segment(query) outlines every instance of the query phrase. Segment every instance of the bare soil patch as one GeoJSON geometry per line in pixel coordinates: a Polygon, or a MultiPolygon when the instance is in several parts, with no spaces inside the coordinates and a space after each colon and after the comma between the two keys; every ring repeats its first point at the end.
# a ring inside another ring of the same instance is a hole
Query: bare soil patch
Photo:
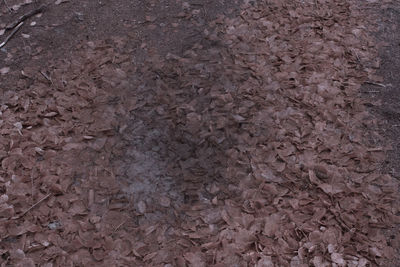
{"type": "MultiPolygon", "coordinates": [[[[376,40],[377,45],[376,49],[380,59],[377,81],[374,83],[365,84],[362,88],[361,92],[365,98],[372,102],[369,106],[370,111],[377,117],[379,122],[377,126],[374,130],[378,133],[380,137],[371,138],[371,141],[377,144],[379,143],[389,147],[386,159],[382,165],[382,172],[391,173],[396,179],[400,179],[400,151],[399,138],[400,133],[399,122],[400,117],[398,112],[400,109],[399,103],[400,93],[399,89],[400,83],[400,76],[396,74],[400,69],[400,39],[399,35],[400,29],[400,5],[396,2],[389,2],[385,4],[372,3],[368,5],[368,13],[375,17],[375,24],[373,24],[372,33],[376,40]]],[[[397,255],[400,255],[400,246],[399,223],[388,229],[387,237],[390,238],[390,244],[397,250],[397,255]]],[[[395,260],[387,265],[396,266],[400,266],[400,258],[397,256],[395,260]]]]}

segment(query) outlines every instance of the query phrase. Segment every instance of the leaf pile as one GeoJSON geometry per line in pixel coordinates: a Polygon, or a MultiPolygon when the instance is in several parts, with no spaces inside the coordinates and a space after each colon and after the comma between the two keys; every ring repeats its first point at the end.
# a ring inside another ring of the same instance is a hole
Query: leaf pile
{"type": "Polygon", "coordinates": [[[366,80],[378,79],[374,75],[373,43],[366,33],[362,16],[353,1],[280,1],[269,0],[243,4],[240,16],[235,18],[219,17],[205,33],[207,41],[196,45],[181,56],[169,54],[166,59],[155,54],[141,67],[132,63],[124,40],[89,42],[76,48],[73,59],[55,60],[47,70],[23,69],[19,91],[9,91],[1,98],[0,181],[0,263],[16,266],[87,266],[95,264],[108,266],[374,266],[393,256],[393,250],[382,231],[399,222],[396,193],[398,185],[390,176],[378,173],[385,148],[367,146],[365,127],[373,124],[358,96],[360,85],[366,80]]]}
{"type": "Polygon", "coordinates": [[[114,82],[104,75],[103,79],[117,87],[125,74],[120,68],[128,58],[115,52],[118,42],[107,44],[103,43],[95,48],[92,42],[84,49],[78,47],[75,55],[78,60],[60,60],[50,65],[47,73],[41,70],[25,68],[21,73],[19,86],[25,85],[25,89],[17,91],[9,91],[1,98],[1,168],[0,172],[1,192],[0,216],[1,226],[1,261],[16,266],[61,266],[84,265],[92,261],[103,260],[106,267],[117,263],[119,257],[124,257],[126,252],[120,252],[127,249],[119,234],[110,237],[128,217],[122,212],[116,212],[127,200],[118,195],[118,184],[109,167],[110,148],[115,145],[112,136],[118,133],[117,110],[109,106],[115,98],[109,96],[96,79],[102,71],[113,71],[114,82]],[[40,72],[45,73],[47,80],[40,72]]]}
{"type": "Polygon", "coordinates": [[[393,204],[397,197],[397,183],[389,176],[379,174],[379,165],[383,158],[384,147],[368,147],[364,127],[373,124],[358,96],[360,85],[367,80],[380,79],[373,74],[380,63],[373,58],[374,44],[365,32],[365,23],[354,2],[322,1],[315,2],[263,1],[256,4],[246,4],[239,18],[219,20],[217,30],[208,34],[212,47],[208,49],[198,46],[187,52],[184,57],[170,55],[167,62],[155,60],[152,79],[157,80],[160,103],[164,104],[169,112],[170,127],[174,130],[177,140],[182,140],[191,147],[195,146],[195,159],[180,160],[184,177],[197,175],[193,168],[204,175],[202,182],[210,194],[210,187],[218,188],[210,198],[218,208],[196,205],[192,209],[212,209],[207,212],[199,212],[197,217],[201,223],[187,234],[196,236],[207,252],[197,251],[194,262],[206,265],[216,263],[244,265],[249,262],[263,266],[270,264],[316,266],[366,266],[370,264],[382,264],[382,259],[393,257],[393,250],[380,229],[389,228],[398,221],[398,210],[393,204]],[[206,241],[200,240],[199,232],[207,236],[206,241]],[[225,190],[220,202],[219,189],[225,190]]]}

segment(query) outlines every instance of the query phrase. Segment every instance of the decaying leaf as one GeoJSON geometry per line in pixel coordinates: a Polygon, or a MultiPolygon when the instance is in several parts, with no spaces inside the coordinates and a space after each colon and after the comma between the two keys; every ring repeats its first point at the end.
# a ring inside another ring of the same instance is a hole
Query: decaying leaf
{"type": "Polygon", "coordinates": [[[0,74],[4,75],[5,74],[9,72],[10,70],[10,68],[8,67],[4,67],[0,69],[0,74]]]}

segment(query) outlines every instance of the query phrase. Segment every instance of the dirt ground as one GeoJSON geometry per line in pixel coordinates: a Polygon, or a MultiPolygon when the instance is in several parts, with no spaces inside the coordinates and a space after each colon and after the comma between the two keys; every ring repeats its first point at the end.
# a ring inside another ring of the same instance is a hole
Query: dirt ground
{"type": "MultiPolygon", "coordinates": [[[[400,38],[400,6],[396,4],[374,5],[373,0],[361,7],[362,13],[354,10],[354,1],[282,1],[197,1],[165,0],[137,1],[35,1],[7,0],[1,2],[0,30],[26,13],[44,5],[44,11],[27,19],[21,28],[0,51],[1,170],[0,175],[0,261],[3,266],[357,266],[399,266],[395,256],[400,246],[396,190],[399,184],[391,177],[400,178],[400,91],[400,38]],[[361,14],[369,14],[376,22],[371,29],[361,14]],[[379,60],[373,57],[379,47],[379,60]],[[366,106],[370,115],[363,113],[366,106]]],[[[0,34],[1,42],[10,31],[0,34]]]]}
{"type": "MultiPolygon", "coordinates": [[[[387,156],[382,165],[382,172],[389,173],[400,180],[400,126],[400,118],[398,110],[400,109],[400,92],[398,88],[400,87],[400,76],[396,74],[400,72],[400,4],[395,2],[384,5],[372,5],[369,10],[369,13],[376,18],[376,22],[373,34],[377,39],[378,46],[377,47],[378,53],[381,60],[380,67],[377,73],[382,78],[375,84],[365,84],[361,91],[364,97],[368,100],[374,102],[369,107],[371,112],[379,118],[379,125],[376,129],[384,140],[378,138],[374,141],[391,147],[387,152],[387,156]]],[[[393,246],[399,247],[399,240],[395,238],[396,234],[400,231],[400,224],[395,227],[388,232],[388,236],[392,239],[393,246]]],[[[391,263],[391,266],[400,266],[400,256],[395,261],[391,263]]],[[[396,255],[400,255],[399,249],[396,255]]]]}
{"type": "Polygon", "coordinates": [[[380,85],[366,85],[364,93],[373,99],[381,100],[379,105],[371,109],[378,114],[382,120],[382,126],[381,131],[392,146],[392,149],[388,155],[385,168],[395,177],[400,178],[400,154],[399,131],[400,117],[398,112],[400,96],[398,88],[400,84],[400,76],[395,74],[400,71],[400,38],[399,34],[400,20],[399,14],[400,10],[400,4],[394,3],[380,8],[380,13],[374,15],[378,17],[377,26],[377,31],[375,35],[379,42],[379,55],[381,59],[381,66],[378,73],[382,78],[380,85]]]}
{"type": "MultiPolygon", "coordinates": [[[[58,6],[51,1],[35,1],[31,4],[22,5],[17,11],[9,12],[6,6],[2,4],[2,24],[7,24],[15,20],[22,15],[43,5],[48,6],[42,17],[30,19],[28,23],[37,22],[34,26],[25,26],[20,33],[31,35],[35,34],[35,38],[13,38],[1,54],[1,60],[10,64],[11,69],[16,70],[28,65],[43,65],[47,61],[60,57],[71,56],[76,46],[83,41],[105,39],[114,36],[128,37],[127,49],[131,50],[133,64],[141,64],[149,55],[149,51],[156,50],[161,56],[170,53],[181,53],[195,43],[202,40],[201,35],[208,23],[215,19],[218,15],[231,14],[234,10],[238,10],[238,2],[220,0],[222,1],[201,1],[189,4],[183,1],[115,1],[62,1],[58,6]]],[[[7,1],[8,7],[19,5],[21,1],[7,1]]]]}

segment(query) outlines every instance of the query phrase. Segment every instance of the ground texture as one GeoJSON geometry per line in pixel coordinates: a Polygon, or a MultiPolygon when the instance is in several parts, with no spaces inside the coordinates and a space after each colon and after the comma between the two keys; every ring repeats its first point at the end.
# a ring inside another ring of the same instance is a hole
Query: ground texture
{"type": "Polygon", "coordinates": [[[2,266],[353,266],[397,266],[400,242],[398,200],[399,147],[397,137],[400,130],[398,114],[399,82],[399,5],[388,2],[342,0],[292,1],[126,1],[30,1],[6,0],[1,5],[0,34],[2,41],[13,31],[7,27],[24,14],[41,7],[41,12],[24,20],[24,24],[0,51],[0,253],[2,266]]]}

